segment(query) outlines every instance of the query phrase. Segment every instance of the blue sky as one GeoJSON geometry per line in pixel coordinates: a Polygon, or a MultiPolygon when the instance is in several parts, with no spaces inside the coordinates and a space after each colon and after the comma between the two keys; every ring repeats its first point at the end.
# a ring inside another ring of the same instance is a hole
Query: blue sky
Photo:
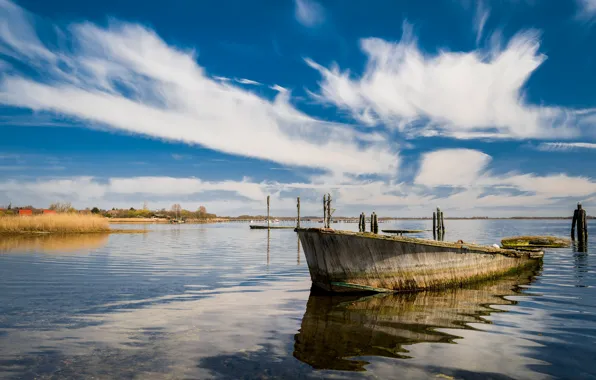
{"type": "Polygon", "coordinates": [[[305,213],[318,213],[322,194],[332,192],[338,213],[346,215],[375,211],[380,215],[425,216],[438,204],[450,215],[567,215],[579,200],[589,209],[596,207],[596,50],[592,47],[596,32],[596,0],[545,2],[525,0],[481,1],[257,1],[125,1],[80,2],[72,0],[0,0],[0,203],[46,205],[53,201],[70,201],[78,207],[140,207],[146,200],[151,208],[169,207],[174,202],[192,210],[201,205],[221,215],[263,212],[265,196],[272,194],[274,214],[293,215],[298,194],[305,213]]]}

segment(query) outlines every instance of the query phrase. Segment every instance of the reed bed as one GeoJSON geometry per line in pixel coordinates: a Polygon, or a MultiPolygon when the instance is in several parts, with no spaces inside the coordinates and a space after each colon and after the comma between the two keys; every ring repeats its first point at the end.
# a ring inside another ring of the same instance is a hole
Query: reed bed
{"type": "Polygon", "coordinates": [[[110,228],[108,220],[104,217],[93,215],[63,214],[51,214],[49,215],[21,216],[4,216],[0,217],[0,234],[35,233],[87,233],[110,232],[110,228]]]}

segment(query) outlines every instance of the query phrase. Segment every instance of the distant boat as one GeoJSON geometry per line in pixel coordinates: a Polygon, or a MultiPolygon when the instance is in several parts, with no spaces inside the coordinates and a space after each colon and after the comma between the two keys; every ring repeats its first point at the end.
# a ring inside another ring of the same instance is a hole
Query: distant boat
{"type": "Polygon", "coordinates": [[[537,249],[530,251],[522,251],[459,243],[440,242],[432,240],[316,228],[302,228],[297,230],[302,245],[313,284],[318,287],[330,292],[359,292],[368,291],[379,292],[412,291],[458,286],[464,283],[502,275],[512,270],[538,266],[543,256],[543,252],[537,249]]]}

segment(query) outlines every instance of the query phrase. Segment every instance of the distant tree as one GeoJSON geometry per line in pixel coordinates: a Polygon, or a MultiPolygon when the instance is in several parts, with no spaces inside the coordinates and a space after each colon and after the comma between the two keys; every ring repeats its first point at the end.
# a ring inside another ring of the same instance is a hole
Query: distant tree
{"type": "Polygon", "coordinates": [[[206,214],[207,212],[206,207],[204,206],[200,206],[198,210],[199,214],[206,214]]]}
{"type": "Polygon", "coordinates": [[[94,207],[91,209],[91,213],[95,214],[99,214],[100,212],[99,208],[98,207],[94,207]]]}
{"type": "Polygon", "coordinates": [[[178,216],[178,215],[182,209],[180,204],[174,204],[173,206],[172,204],[171,210],[174,214],[175,216],[173,217],[177,218],[178,216]]]}
{"type": "Polygon", "coordinates": [[[8,206],[7,210],[11,210],[12,208],[12,203],[10,202],[8,206]]]}
{"type": "Polygon", "coordinates": [[[65,203],[59,202],[55,202],[51,204],[50,203],[49,209],[55,211],[59,213],[65,213],[72,212],[76,211],[72,206],[70,202],[63,202],[65,203]]]}
{"type": "Polygon", "coordinates": [[[136,210],[132,207],[128,210],[133,211],[134,211],[136,210]]]}

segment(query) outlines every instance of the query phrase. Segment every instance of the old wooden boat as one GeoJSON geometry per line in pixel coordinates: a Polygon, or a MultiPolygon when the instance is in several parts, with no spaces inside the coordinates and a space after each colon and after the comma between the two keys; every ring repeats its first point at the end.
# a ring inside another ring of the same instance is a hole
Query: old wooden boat
{"type": "Polygon", "coordinates": [[[410,291],[443,288],[499,276],[535,264],[541,260],[543,252],[537,249],[529,251],[522,251],[459,243],[454,243],[400,236],[392,236],[317,228],[302,228],[296,229],[303,247],[313,284],[328,292],[355,292],[370,291],[381,292],[410,291]]]}

